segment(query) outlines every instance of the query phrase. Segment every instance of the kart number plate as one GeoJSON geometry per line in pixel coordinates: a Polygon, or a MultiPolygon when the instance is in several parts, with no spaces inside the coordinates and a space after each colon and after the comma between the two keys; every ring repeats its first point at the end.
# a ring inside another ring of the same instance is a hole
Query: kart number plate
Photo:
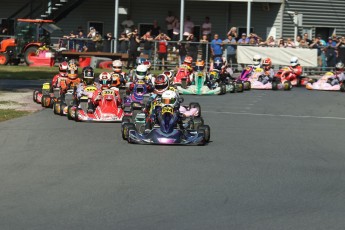
{"type": "Polygon", "coordinates": [[[114,93],[114,91],[112,90],[103,90],[102,92],[102,96],[109,95],[113,95],[114,93]]]}
{"type": "Polygon", "coordinates": [[[254,71],[257,72],[263,72],[263,69],[262,68],[258,68],[254,71]]]}
{"type": "Polygon", "coordinates": [[[90,87],[86,87],[85,90],[87,92],[93,92],[97,90],[97,88],[93,86],[88,86],[90,87]]]}
{"type": "Polygon", "coordinates": [[[331,72],[328,72],[324,75],[328,76],[332,76],[335,75],[331,72]]]}
{"type": "Polygon", "coordinates": [[[162,114],[168,113],[173,114],[173,108],[171,107],[163,107],[162,110],[162,114]]]}
{"type": "Polygon", "coordinates": [[[42,87],[43,90],[47,90],[50,89],[50,84],[48,83],[44,83],[42,87]]]}

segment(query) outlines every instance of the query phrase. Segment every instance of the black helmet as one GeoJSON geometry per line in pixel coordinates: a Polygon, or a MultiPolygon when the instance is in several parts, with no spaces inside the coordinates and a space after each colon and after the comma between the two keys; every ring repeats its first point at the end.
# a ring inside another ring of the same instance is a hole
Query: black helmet
{"type": "Polygon", "coordinates": [[[83,81],[88,85],[90,85],[94,83],[94,71],[92,67],[88,66],[86,66],[85,68],[84,66],[82,73],[83,71],[83,81]]]}

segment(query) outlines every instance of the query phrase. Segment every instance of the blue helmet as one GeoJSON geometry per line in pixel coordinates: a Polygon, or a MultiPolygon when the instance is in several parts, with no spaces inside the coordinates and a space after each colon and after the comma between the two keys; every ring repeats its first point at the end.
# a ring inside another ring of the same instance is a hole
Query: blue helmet
{"type": "Polygon", "coordinates": [[[224,65],[223,60],[221,57],[215,57],[214,60],[214,69],[221,70],[222,66],[224,65]]]}

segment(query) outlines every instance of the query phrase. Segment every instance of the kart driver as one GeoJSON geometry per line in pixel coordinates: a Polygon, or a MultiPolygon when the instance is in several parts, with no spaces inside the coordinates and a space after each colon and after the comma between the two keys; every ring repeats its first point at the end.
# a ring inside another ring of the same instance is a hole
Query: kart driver
{"type": "Polygon", "coordinates": [[[84,95],[88,96],[90,94],[87,92],[85,92],[85,88],[88,86],[96,86],[95,82],[94,81],[95,77],[94,76],[94,71],[92,67],[88,66],[83,68],[82,82],[79,84],[78,85],[76,90],[77,96],[77,98],[79,98],[84,95]]]}
{"type": "Polygon", "coordinates": [[[300,77],[303,71],[302,67],[300,65],[297,57],[291,57],[290,61],[290,65],[289,67],[292,72],[295,76],[296,78],[300,77]]]}
{"type": "Polygon", "coordinates": [[[52,88],[59,88],[62,83],[60,82],[66,82],[67,80],[67,76],[68,64],[67,62],[63,62],[59,64],[59,73],[54,76],[52,80],[52,88]]]}
{"type": "Polygon", "coordinates": [[[112,87],[119,87],[120,85],[125,86],[126,82],[128,81],[128,77],[126,73],[122,71],[123,65],[122,61],[120,60],[115,60],[112,62],[112,66],[113,72],[111,73],[112,77],[112,87]]]}
{"type": "Polygon", "coordinates": [[[151,80],[148,75],[148,69],[146,65],[140,64],[142,65],[138,65],[135,71],[135,75],[134,82],[133,81],[130,85],[127,93],[130,94],[132,91],[136,82],[140,80],[145,82],[148,92],[150,92],[154,89],[153,84],[151,80]]]}
{"type": "Polygon", "coordinates": [[[341,82],[343,82],[344,85],[345,78],[344,69],[344,63],[340,62],[338,62],[335,67],[335,71],[334,76],[331,77],[326,81],[333,86],[338,84],[341,82]]]}
{"type": "Polygon", "coordinates": [[[272,82],[274,75],[274,71],[272,67],[272,62],[270,58],[265,58],[262,63],[263,68],[264,72],[264,74],[260,76],[258,80],[262,82],[263,84],[267,84],[268,82],[272,82]]]}

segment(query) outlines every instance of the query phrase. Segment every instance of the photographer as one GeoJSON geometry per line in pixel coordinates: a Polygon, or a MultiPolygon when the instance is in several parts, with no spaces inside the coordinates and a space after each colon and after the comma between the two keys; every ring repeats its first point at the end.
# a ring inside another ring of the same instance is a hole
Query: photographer
{"type": "Polygon", "coordinates": [[[171,40],[171,38],[170,37],[163,33],[161,33],[154,39],[157,40],[158,40],[158,57],[160,61],[161,59],[162,65],[162,70],[165,69],[165,63],[167,60],[167,45],[169,44],[166,42],[171,40]]]}
{"type": "Polygon", "coordinates": [[[132,68],[136,68],[135,67],[136,60],[139,55],[138,49],[140,44],[140,39],[138,34],[138,30],[136,29],[134,29],[134,31],[130,33],[127,34],[129,39],[129,44],[128,57],[127,68],[128,70],[131,62],[132,64],[132,68]]]}
{"type": "Polygon", "coordinates": [[[322,56],[321,58],[322,52],[321,47],[322,47],[319,37],[315,37],[312,42],[309,46],[309,48],[317,49],[317,56],[318,66],[321,67],[322,67],[322,56]]]}

